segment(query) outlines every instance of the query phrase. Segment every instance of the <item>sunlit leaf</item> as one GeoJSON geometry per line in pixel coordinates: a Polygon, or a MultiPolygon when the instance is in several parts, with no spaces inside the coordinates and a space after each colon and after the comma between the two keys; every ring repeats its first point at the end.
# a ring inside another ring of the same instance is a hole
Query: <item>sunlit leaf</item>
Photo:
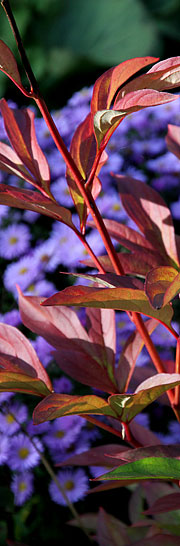
{"type": "Polygon", "coordinates": [[[128,423],[139,413],[146,407],[155,400],[160,397],[163,393],[172,388],[180,384],[180,374],[176,374],[158,373],[160,374],[151,377],[141,383],[136,390],[134,394],[119,394],[110,396],[108,400],[110,405],[119,416],[122,422],[128,423]]]}
{"type": "Polygon", "coordinates": [[[159,309],[171,301],[180,290],[180,274],[177,274],[177,270],[172,267],[166,266],[158,267],[149,271],[146,277],[145,288],[146,293],[151,305],[155,309],[159,309]]]}
{"type": "Polygon", "coordinates": [[[24,92],[25,90],[22,84],[19,72],[15,58],[13,54],[7,45],[1,40],[0,41],[0,70],[6,74],[19,88],[21,90],[24,92]]]}
{"type": "Polygon", "coordinates": [[[34,420],[34,424],[38,424],[48,420],[54,419],[58,417],[69,415],[89,415],[89,414],[110,416],[116,418],[117,416],[113,409],[109,405],[104,399],[94,395],[90,395],[80,396],[54,393],[54,394],[47,396],[46,399],[35,408],[33,416],[34,420]]]}
{"type": "Polygon", "coordinates": [[[178,126],[173,125],[169,124],[168,127],[168,132],[165,139],[168,149],[180,159],[180,127],[178,126]]]}

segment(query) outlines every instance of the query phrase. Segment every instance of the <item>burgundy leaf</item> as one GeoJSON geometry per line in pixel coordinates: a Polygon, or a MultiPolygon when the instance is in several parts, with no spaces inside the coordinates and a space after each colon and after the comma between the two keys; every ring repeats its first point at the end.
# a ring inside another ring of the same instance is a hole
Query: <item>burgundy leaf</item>
{"type": "Polygon", "coordinates": [[[168,265],[178,264],[178,260],[173,222],[170,211],[161,196],[156,191],[140,181],[123,175],[113,175],[117,183],[123,205],[127,213],[135,222],[145,237],[153,246],[154,250],[160,253],[161,255],[169,260],[168,265]]]}
{"type": "Polygon", "coordinates": [[[180,290],[180,274],[178,274],[177,270],[172,267],[168,266],[161,267],[157,267],[154,269],[150,270],[146,277],[145,288],[146,293],[151,305],[155,309],[160,309],[164,305],[168,303],[180,290]]]}
{"type": "Polygon", "coordinates": [[[97,534],[97,539],[99,546],[127,546],[130,542],[127,526],[122,522],[117,519],[113,516],[106,513],[103,508],[100,508],[98,517],[97,534]]]}
{"type": "MultiPolygon", "coordinates": [[[[118,384],[119,392],[123,392],[127,391],[129,383],[131,379],[137,359],[144,345],[144,343],[138,331],[135,330],[130,336],[127,341],[122,350],[116,371],[116,379],[118,384]]],[[[144,323],[147,331],[151,336],[151,334],[159,324],[155,319],[150,319],[144,323]]]]}
{"type": "Polygon", "coordinates": [[[97,415],[108,415],[116,418],[116,414],[109,404],[104,399],[94,395],[86,395],[84,396],[61,394],[54,393],[46,397],[46,399],[36,406],[33,416],[34,416],[34,424],[38,424],[48,420],[51,420],[58,417],[69,415],[83,415],[85,416],[90,414],[97,415]]]}
{"type": "MultiPolygon", "coordinates": [[[[115,466],[116,464],[114,456],[121,453],[121,448],[124,453],[124,446],[117,444],[107,444],[109,445],[104,445],[93,447],[88,450],[81,453],[69,456],[65,461],[56,464],[56,466],[66,466],[70,465],[85,466],[89,466],[90,462],[94,466],[115,466]]],[[[119,465],[119,460],[117,464],[119,465]]]]}
{"type": "Polygon", "coordinates": [[[179,492],[175,492],[164,496],[157,499],[151,507],[144,512],[144,514],[149,515],[164,513],[175,510],[179,510],[180,508],[180,494],[179,492]]]}
{"type": "Polygon", "coordinates": [[[85,384],[109,393],[117,392],[117,388],[114,377],[114,354],[113,345],[102,346],[100,339],[94,344],[91,338],[81,324],[75,312],[69,308],[61,307],[41,307],[42,298],[24,296],[18,288],[19,296],[19,305],[22,321],[32,331],[39,335],[43,336],[56,350],[54,356],[61,369],[75,379],[85,384]]]}
{"type": "Polygon", "coordinates": [[[22,84],[19,72],[15,58],[13,54],[7,45],[1,40],[0,41],[0,70],[6,74],[15,84],[24,94],[28,94],[22,84]]]}
{"type": "Polygon", "coordinates": [[[0,184],[0,204],[7,205],[13,207],[35,211],[54,219],[60,221],[64,223],[70,227],[75,231],[77,231],[72,221],[72,217],[71,212],[67,209],[51,201],[51,200],[37,192],[25,189],[20,189],[12,186],[8,186],[5,184],[0,184]]]}
{"type": "MultiPolygon", "coordinates": [[[[18,367],[20,367],[20,361],[27,363],[28,371],[30,366],[35,370],[37,377],[43,381],[51,392],[52,388],[51,382],[48,375],[46,371],[42,365],[33,347],[28,339],[16,328],[12,326],[2,323],[0,323],[0,339],[1,353],[3,353],[3,359],[5,355],[10,356],[17,358],[18,367]]],[[[22,366],[22,372],[25,372],[24,363],[22,366]]],[[[16,371],[16,369],[13,370],[16,371]]]]}
{"type": "Polygon", "coordinates": [[[91,110],[93,117],[97,110],[98,111],[106,108],[110,108],[112,102],[115,95],[117,91],[124,83],[126,81],[137,72],[149,64],[151,64],[159,59],[152,57],[140,57],[138,58],[130,59],[122,63],[117,66],[111,68],[99,77],[96,81],[94,86],[92,98],[91,103],[91,110]]]}
{"type": "Polygon", "coordinates": [[[18,110],[9,108],[9,107],[5,99],[1,99],[0,103],[0,107],[8,137],[14,150],[24,166],[28,169],[34,178],[34,184],[46,197],[51,195],[49,188],[50,184],[50,172],[48,163],[37,141],[35,132],[34,121],[34,114],[30,109],[18,110]]]}
{"type": "Polygon", "coordinates": [[[166,142],[168,149],[180,159],[180,127],[178,126],[173,125],[169,124],[168,127],[168,131],[165,141],[166,139],[166,142]]]}

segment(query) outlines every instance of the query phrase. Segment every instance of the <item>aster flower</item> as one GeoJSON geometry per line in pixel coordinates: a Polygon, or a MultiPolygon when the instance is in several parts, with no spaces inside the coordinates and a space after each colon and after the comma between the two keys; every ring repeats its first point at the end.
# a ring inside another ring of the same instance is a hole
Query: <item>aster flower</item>
{"type": "Polygon", "coordinates": [[[19,257],[28,250],[31,236],[29,229],[25,224],[13,224],[4,229],[0,229],[0,256],[8,260],[19,257]]]}
{"type": "MultiPolygon", "coordinates": [[[[15,436],[11,438],[10,442],[8,458],[8,465],[10,468],[12,470],[20,472],[23,472],[38,465],[40,458],[40,454],[38,453],[28,437],[24,433],[20,433],[15,436]]],[[[42,445],[38,438],[34,436],[34,440],[36,443],[38,449],[42,452],[42,445]]]]}
{"type": "Polygon", "coordinates": [[[51,191],[55,198],[57,202],[61,205],[68,207],[72,207],[73,205],[73,201],[71,196],[70,193],[67,182],[65,178],[66,177],[59,177],[55,182],[51,184],[51,191]]]}
{"type": "Polygon", "coordinates": [[[68,448],[61,451],[58,450],[60,449],[50,448],[50,453],[54,464],[59,465],[70,457],[74,455],[82,453],[90,449],[90,441],[85,435],[85,431],[83,428],[83,434],[77,436],[76,441],[69,446],[68,448]]]}
{"type": "Polygon", "coordinates": [[[61,450],[69,448],[69,446],[75,442],[81,430],[82,426],[84,426],[84,421],[82,417],[76,416],[66,416],[58,418],[52,423],[50,431],[44,437],[44,442],[47,447],[58,450],[61,450]]]}
{"type": "Polygon", "coordinates": [[[43,363],[44,367],[46,367],[53,358],[52,351],[54,351],[54,347],[51,346],[45,339],[40,336],[38,336],[37,335],[36,340],[32,341],[31,342],[41,362],[43,363]]]}
{"type": "Polygon", "coordinates": [[[30,420],[27,425],[26,429],[29,435],[32,436],[47,433],[50,428],[50,423],[51,422],[47,421],[38,425],[34,425],[33,421],[31,420],[30,420]]]}
{"type": "Polygon", "coordinates": [[[53,387],[55,392],[60,393],[64,393],[68,394],[72,392],[73,388],[73,384],[72,381],[68,378],[64,376],[63,376],[60,378],[54,379],[53,382],[53,387]]]}
{"type": "Polygon", "coordinates": [[[13,310],[8,312],[3,315],[0,315],[0,321],[4,323],[8,324],[12,326],[16,326],[20,324],[21,322],[20,314],[18,310],[17,309],[13,309],[13,310]]]}
{"type": "Polygon", "coordinates": [[[39,266],[36,262],[32,256],[25,256],[18,261],[19,262],[13,263],[8,265],[5,271],[3,279],[5,288],[9,291],[13,293],[15,297],[17,297],[16,284],[18,284],[22,290],[25,290],[37,277],[39,273],[39,266]]]}
{"type": "Polygon", "coordinates": [[[0,465],[1,465],[5,464],[8,458],[9,450],[9,439],[6,435],[0,434],[0,465]]]}
{"type": "Polygon", "coordinates": [[[55,269],[54,268],[51,264],[51,260],[53,257],[55,253],[56,249],[56,243],[54,239],[50,239],[46,241],[45,241],[36,247],[33,254],[34,258],[37,262],[42,271],[52,271],[55,269]]]}
{"type": "Polygon", "coordinates": [[[52,282],[45,280],[47,279],[42,279],[37,282],[31,283],[24,292],[24,295],[30,296],[31,295],[36,296],[40,296],[47,297],[52,295],[56,290],[55,286],[52,282]]]}
{"type": "Polygon", "coordinates": [[[10,436],[12,435],[19,430],[20,426],[19,422],[20,424],[24,423],[27,419],[28,415],[27,407],[23,404],[19,405],[21,404],[14,402],[7,407],[9,408],[4,409],[3,414],[1,411],[0,414],[0,431],[10,436]],[[16,420],[17,417],[17,422],[16,420]]]}
{"type": "Polygon", "coordinates": [[[25,473],[15,474],[13,477],[11,485],[11,489],[14,494],[14,499],[15,505],[19,506],[25,503],[27,501],[26,500],[30,498],[33,492],[33,476],[32,474],[28,472],[23,472],[25,473]]]}
{"type": "MultiPolygon", "coordinates": [[[[69,470],[60,470],[57,475],[59,481],[62,488],[63,487],[65,493],[69,500],[74,503],[81,499],[83,499],[88,488],[88,479],[83,469],[69,470]]],[[[52,481],[49,486],[49,492],[52,499],[55,503],[66,506],[66,502],[62,494],[59,490],[56,484],[52,481]]]]}

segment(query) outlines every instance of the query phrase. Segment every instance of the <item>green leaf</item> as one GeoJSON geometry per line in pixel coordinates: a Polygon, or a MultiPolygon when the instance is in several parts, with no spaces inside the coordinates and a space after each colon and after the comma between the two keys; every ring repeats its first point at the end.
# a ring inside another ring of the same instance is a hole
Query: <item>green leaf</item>
{"type": "Polygon", "coordinates": [[[34,418],[34,424],[38,424],[48,420],[54,419],[58,417],[69,415],[87,415],[91,414],[98,415],[106,415],[111,417],[118,418],[115,412],[104,399],[94,395],[77,396],[73,395],[59,394],[55,393],[50,395],[35,408],[33,416],[34,418]]]}
{"type": "Polygon", "coordinates": [[[117,468],[99,477],[98,476],[98,480],[119,480],[130,479],[146,480],[152,479],[175,480],[180,480],[180,460],[172,458],[154,457],[149,457],[144,459],[139,460],[132,463],[128,463],[117,468]]]}
{"type": "Polygon", "coordinates": [[[168,390],[180,384],[180,374],[174,374],[160,373],[156,375],[149,378],[141,383],[136,390],[134,394],[117,394],[110,396],[108,400],[110,405],[116,413],[120,418],[122,422],[126,423],[130,423],[131,420],[146,407],[155,400],[168,390]]]}

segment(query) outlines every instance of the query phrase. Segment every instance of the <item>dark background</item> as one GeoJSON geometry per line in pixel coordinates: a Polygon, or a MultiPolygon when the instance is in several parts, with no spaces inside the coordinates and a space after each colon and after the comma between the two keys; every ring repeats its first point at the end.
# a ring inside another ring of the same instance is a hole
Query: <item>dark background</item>
{"type": "MultiPolygon", "coordinates": [[[[30,61],[43,93],[50,109],[56,109],[66,104],[68,98],[72,96],[73,92],[79,90],[83,87],[93,84],[97,77],[108,68],[130,58],[149,55],[157,57],[161,59],[180,54],[180,0],[17,0],[11,0],[11,5],[30,61]]],[[[15,54],[24,84],[26,83],[14,38],[2,7],[0,7],[0,38],[6,42],[15,54]]],[[[21,105],[26,100],[8,79],[5,75],[0,74],[0,96],[13,99],[21,105]]]]}

